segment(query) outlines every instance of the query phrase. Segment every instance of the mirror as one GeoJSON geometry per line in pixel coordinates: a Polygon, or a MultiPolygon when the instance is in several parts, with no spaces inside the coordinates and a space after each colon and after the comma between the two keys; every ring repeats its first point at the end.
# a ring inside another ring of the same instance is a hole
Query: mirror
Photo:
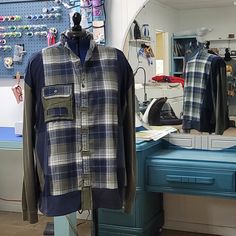
{"type": "MultiPolygon", "coordinates": [[[[177,127],[180,133],[184,133],[181,122],[183,111],[183,72],[186,64],[188,53],[191,47],[202,48],[206,45],[212,50],[224,59],[226,49],[229,48],[232,61],[231,70],[235,70],[236,76],[236,62],[233,58],[236,53],[236,36],[234,30],[235,15],[236,8],[232,7],[232,2],[223,0],[216,3],[209,0],[202,2],[197,1],[155,0],[150,0],[137,15],[134,22],[131,26],[124,45],[124,51],[134,71],[136,87],[136,95],[139,101],[139,109],[144,115],[146,111],[151,99],[156,99],[155,104],[160,103],[148,112],[155,114],[161,110],[162,122],[155,118],[147,120],[148,115],[143,117],[145,122],[161,122],[157,125],[162,125],[169,124],[177,127]],[[166,102],[158,99],[167,97],[166,102]],[[139,32],[137,29],[137,23],[139,27],[139,32]],[[227,11],[227,16],[223,13],[227,11]],[[208,45],[204,42],[209,41],[208,45]],[[223,14],[223,17],[217,17],[223,14]],[[154,77],[158,82],[153,80],[154,77]]],[[[230,127],[225,130],[223,136],[236,136],[236,130],[235,126],[236,116],[236,81],[233,76],[230,83],[227,77],[227,85],[226,92],[228,93],[227,102],[229,109],[230,127]]],[[[191,128],[190,133],[197,134],[203,134],[191,128]]]]}

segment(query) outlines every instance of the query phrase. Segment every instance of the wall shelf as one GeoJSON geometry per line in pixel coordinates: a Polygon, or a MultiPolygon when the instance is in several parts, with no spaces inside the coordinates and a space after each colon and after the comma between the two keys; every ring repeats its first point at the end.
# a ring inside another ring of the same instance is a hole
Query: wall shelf
{"type": "Polygon", "coordinates": [[[134,40],[129,40],[130,43],[136,43],[140,44],[145,43],[151,43],[151,40],[137,39],[138,40],[132,39],[134,40]]]}
{"type": "Polygon", "coordinates": [[[175,57],[174,55],[173,59],[179,60],[177,59],[182,60],[185,58],[183,57],[175,57]]]}
{"type": "Polygon", "coordinates": [[[229,41],[236,41],[236,38],[228,38],[224,39],[210,39],[206,41],[214,42],[215,40],[215,42],[220,41],[218,42],[229,41]]]}

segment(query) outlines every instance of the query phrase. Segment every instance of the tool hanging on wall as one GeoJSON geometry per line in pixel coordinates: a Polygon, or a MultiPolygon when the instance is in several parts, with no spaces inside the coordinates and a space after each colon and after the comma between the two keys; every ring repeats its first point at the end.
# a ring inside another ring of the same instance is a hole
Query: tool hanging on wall
{"type": "Polygon", "coordinates": [[[141,44],[141,47],[139,51],[138,52],[138,56],[141,56],[147,58],[148,62],[148,65],[152,65],[153,63],[153,59],[152,59],[154,56],[153,50],[152,50],[151,46],[145,44],[141,44]]]}
{"type": "Polygon", "coordinates": [[[4,39],[0,39],[0,44],[6,44],[6,40],[4,39]]]}
{"type": "Polygon", "coordinates": [[[13,58],[11,57],[5,57],[4,60],[4,64],[5,68],[9,69],[13,69],[13,58]]]}
{"type": "Polygon", "coordinates": [[[50,28],[47,35],[48,45],[49,46],[50,46],[56,43],[56,41],[57,29],[53,27],[51,28],[50,28]]]}
{"type": "Polygon", "coordinates": [[[13,61],[18,63],[22,63],[23,59],[23,57],[26,52],[24,49],[24,45],[15,45],[14,50],[14,54],[13,61]]]}
{"type": "Polygon", "coordinates": [[[20,85],[20,80],[21,76],[19,72],[17,72],[15,77],[16,79],[16,84],[11,88],[18,104],[23,101],[23,90],[21,86],[20,85]]]}

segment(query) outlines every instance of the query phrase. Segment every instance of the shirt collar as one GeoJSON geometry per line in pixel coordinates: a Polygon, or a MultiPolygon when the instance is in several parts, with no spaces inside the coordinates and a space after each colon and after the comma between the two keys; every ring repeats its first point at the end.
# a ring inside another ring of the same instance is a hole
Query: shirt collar
{"type": "MultiPolygon", "coordinates": [[[[69,50],[72,55],[73,53],[75,57],[79,58],[71,49],[68,45],[67,40],[68,39],[66,35],[64,34],[66,33],[62,33],[60,37],[60,40],[58,44],[61,45],[69,50]]],[[[94,50],[96,46],[96,42],[92,39],[90,39],[90,45],[88,50],[86,54],[85,61],[87,61],[92,57],[93,53],[94,50]]],[[[89,32],[88,34],[90,34],[89,32]]]]}

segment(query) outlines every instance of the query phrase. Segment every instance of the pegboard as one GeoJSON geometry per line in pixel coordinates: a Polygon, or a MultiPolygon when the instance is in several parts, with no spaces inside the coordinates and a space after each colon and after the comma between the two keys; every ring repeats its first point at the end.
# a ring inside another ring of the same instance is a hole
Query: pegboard
{"type": "MultiPolygon", "coordinates": [[[[57,36],[57,42],[62,32],[69,28],[70,24],[69,15],[69,11],[61,5],[54,4],[54,1],[43,1],[41,2],[26,2],[11,4],[0,4],[0,16],[9,16],[18,15],[22,17],[22,20],[18,21],[6,21],[0,22],[0,27],[4,27],[26,25],[47,25],[47,28],[55,27],[58,31],[57,36]],[[48,19],[44,19],[30,20],[26,18],[26,16],[33,15],[38,15],[43,14],[42,8],[49,8],[55,6],[61,6],[61,19],[55,19],[52,18],[48,19]]],[[[25,71],[29,59],[32,54],[39,51],[43,48],[47,47],[47,37],[43,36],[36,36],[30,37],[24,34],[28,31],[24,30],[15,30],[22,32],[22,37],[5,37],[6,43],[5,45],[10,45],[13,49],[4,51],[0,48],[0,79],[5,78],[12,78],[18,72],[23,75],[25,71]],[[17,44],[24,44],[24,49],[26,52],[23,59],[22,63],[14,63],[12,69],[5,68],[4,63],[4,57],[13,57],[14,53],[14,46],[17,44]]],[[[7,29],[6,32],[12,32],[12,30],[7,29]]],[[[35,30],[29,30],[34,32],[39,30],[33,29],[35,30]]],[[[0,33],[4,33],[1,30],[0,33]]]]}

